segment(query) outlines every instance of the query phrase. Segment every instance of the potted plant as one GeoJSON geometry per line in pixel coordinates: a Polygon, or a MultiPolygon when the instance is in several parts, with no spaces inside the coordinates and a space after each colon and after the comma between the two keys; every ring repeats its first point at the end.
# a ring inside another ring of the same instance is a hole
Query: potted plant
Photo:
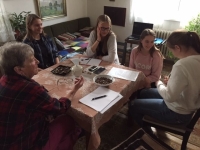
{"type": "Polygon", "coordinates": [[[30,12],[30,11],[27,12],[23,11],[17,15],[18,14],[14,13],[10,14],[10,19],[9,19],[14,32],[15,32],[15,37],[17,41],[22,41],[23,38],[26,33],[26,18],[28,14],[29,16],[30,12]]]}

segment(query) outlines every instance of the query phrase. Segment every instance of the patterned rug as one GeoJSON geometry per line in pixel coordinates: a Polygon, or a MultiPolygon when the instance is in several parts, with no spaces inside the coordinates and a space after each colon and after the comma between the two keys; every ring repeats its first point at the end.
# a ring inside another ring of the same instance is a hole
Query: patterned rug
{"type": "MultiPolygon", "coordinates": [[[[101,139],[101,143],[98,149],[99,150],[109,150],[117,145],[123,141],[127,138],[139,128],[136,125],[131,127],[127,125],[128,122],[127,117],[127,113],[128,107],[126,103],[119,112],[112,117],[111,120],[104,124],[99,130],[100,135],[101,139]]],[[[181,137],[177,135],[166,133],[161,131],[157,131],[157,134],[160,139],[169,145],[176,150],[180,149],[181,141],[181,137]]],[[[190,143],[187,150],[195,150],[200,149],[200,118],[199,120],[195,126],[195,128],[191,135],[190,134],[189,143],[190,143]]],[[[86,150],[85,137],[83,137],[79,139],[74,147],[74,150],[86,150]]],[[[169,74],[172,68],[173,63],[169,62],[164,62],[163,70],[162,73],[162,77],[169,74]]]]}

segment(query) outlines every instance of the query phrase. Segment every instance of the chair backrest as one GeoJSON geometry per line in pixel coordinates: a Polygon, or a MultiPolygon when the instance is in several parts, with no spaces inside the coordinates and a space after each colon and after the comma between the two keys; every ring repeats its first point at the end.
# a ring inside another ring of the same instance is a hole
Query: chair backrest
{"type": "Polygon", "coordinates": [[[191,120],[187,126],[187,128],[193,130],[194,127],[196,123],[200,117],[200,108],[197,110],[196,111],[193,116],[191,120]]]}

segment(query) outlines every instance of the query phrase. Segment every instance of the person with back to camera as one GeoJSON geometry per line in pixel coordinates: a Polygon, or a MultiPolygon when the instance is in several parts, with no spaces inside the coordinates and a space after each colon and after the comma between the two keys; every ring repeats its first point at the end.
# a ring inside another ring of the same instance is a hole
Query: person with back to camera
{"type": "Polygon", "coordinates": [[[117,52],[117,46],[116,37],[112,30],[111,29],[112,24],[111,23],[111,19],[106,15],[100,15],[97,20],[97,23],[95,29],[90,34],[89,39],[89,43],[86,51],[84,54],[89,57],[95,57],[99,59],[113,63],[119,64],[119,60],[117,52]]]}
{"type": "Polygon", "coordinates": [[[200,79],[199,81],[200,73],[199,67],[200,65],[200,39],[197,33],[188,31],[179,30],[174,32],[167,38],[167,45],[168,49],[172,52],[175,57],[180,58],[173,66],[170,77],[166,85],[161,81],[157,81],[156,84],[157,88],[143,89],[140,93],[139,97],[134,102],[130,108],[130,112],[134,120],[142,127],[142,119],[144,115],[147,115],[163,122],[174,124],[187,124],[190,120],[194,113],[200,106],[200,79]]]}
{"type": "Polygon", "coordinates": [[[25,37],[23,42],[31,46],[34,50],[36,59],[39,60],[39,65],[38,63],[39,68],[44,69],[49,67],[55,64],[59,63],[58,52],[56,47],[52,40],[49,36],[44,33],[42,25],[42,21],[40,17],[34,14],[29,14],[26,19],[26,29],[27,33],[25,37]]]}
{"type": "Polygon", "coordinates": [[[51,97],[44,88],[44,87],[33,80],[31,78],[38,73],[38,67],[39,61],[34,56],[34,50],[29,45],[22,43],[8,43],[0,48],[0,64],[3,75],[0,80],[0,128],[0,150],[6,150],[10,149],[17,150],[27,150],[32,149],[55,150],[59,149],[72,150],[75,143],[81,131],[72,118],[64,113],[70,108],[74,95],[82,86],[84,81],[82,77],[76,80],[72,90],[68,92],[65,97],[58,99],[51,97]],[[47,119],[49,115],[55,116],[55,119],[50,121],[47,119]]]}
{"type": "Polygon", "coordinates": [[[135,69],[142,71],[145,74],[146,78],[146,83],[145,87],[148,88],[153,87],[151,88],[155,88],[155,82],[158,81],[161,75],[161,73],[163,65],[163,56],[160,51],[159,48],[158,50],[154,44],[154,41],[156,36],[154,31],[150,29],[144,29],[140,36],[140,41],[139,45],[132,50],[130,57],[129,67],[135,69]]]}

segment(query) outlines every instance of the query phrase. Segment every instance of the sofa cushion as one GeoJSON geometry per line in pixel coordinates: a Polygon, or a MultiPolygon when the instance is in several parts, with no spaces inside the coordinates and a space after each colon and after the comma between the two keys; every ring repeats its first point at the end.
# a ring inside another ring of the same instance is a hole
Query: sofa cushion
{"type": "Polygon", "coordinates": [[[58,50],[61,50],[65,49],[64,45],[63,44],[60,40],[55,37],[54,38],[58,48],[58,50]]]}
{"type": "Polygon", "coordinates": [[[51,26],[47,26],[43,28],[45,34],[46,34],[51,37],[54,43],[55,44],[56,44],[55,39],[52,37],[54,37],[51,29],[51,26]]]}
{"type": "Polygon", "coordinates": [[[66,24],[65,29],[66,27],[66,32],[62,32],[64,33],[69,32],[69,33],[73,33],[78,31],[78,20],[77,19],[75,20],[67,21],[66,24]]]}
{"type": "Polygon", "coordinates": [[[66,26],[67,22],[61,22],[63,23],[59,23],[57,24],[51,25],[52,32],[55,38],[56,37],[59,35],[67,32],[67,27],[66,29],[67,24],[66,26]]]}
{"type": "Polygon", "coordinates": [[[91,26],[90,23],[90,18],[89,17],[86,17],[77,19],[78,21],[78,30],[77,31],[86,27],[90,27],[91,26]]]}
{"type": "Polygon", "coordinates": [[[51,37],[53,37],[53,34],[50,26],[47,26],[43,28],[44,32],[51,37]]]}

